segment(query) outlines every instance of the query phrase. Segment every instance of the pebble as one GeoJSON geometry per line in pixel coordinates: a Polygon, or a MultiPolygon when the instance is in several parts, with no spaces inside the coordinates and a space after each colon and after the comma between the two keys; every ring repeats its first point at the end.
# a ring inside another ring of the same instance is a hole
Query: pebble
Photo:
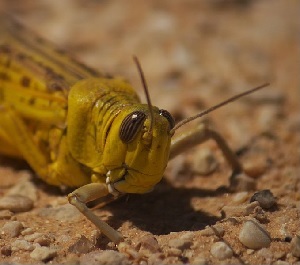
{"type": "Polygon", "coordinates": [[[234,206],[230,206],[232,205],[227,206],[227,205],[222,208],[222,210],[225,214],[226,217],[233,217],[233,216],[237,217],[242,216],[246,216],[252,213],[253,213],[255,208],[259,207],[259,203],[255,201],[249,204],[240,205],[234,206]]]}
{"type": "Polygon", "coordinates": [[[243,173],[236,175],[234,180],[232,184],[232,189],[234,189],[234,191],[248,191],[255,190],[256,186],[256,183],[254,179],[248,176],[244,173],[243,173]]]}
{"type": "Polygon", "coordinates": [[[44,208],[39,211],[39,215],[43,217],[49,218],[53,218],[59,221],[66,222],[76,222],[82,219],[84,217],[83,216],[73,205],[69,204],[65,204],[65,205],[49,208],[44,208]]]}
{"type": "Polygon", "coordinates": [[[291,242],[291,251],[292,255],[298,258],[300,258],[300,236],[298,235],[297,235],[294,237],[293,238],[291,242]]]}
{"type": "Polygon", "coordinates": [[[42,246],[38,246],[30,253],[30,257],[36,260],[41,261],[47,261],[53,258],[57,255],[57,250],[42,246]]]}
{"type": "Polygon", "coordinates": [[[3,246],[1,249],[1,255],[8,256],[10,256],[12,254],[12,250],[10,246],[3,246]]]}
{"type": "Polygon", "coordinates": [[[10,196],[6,196],[0,199],[0,209],[4,209],[9,210],[12,212],[25,212],[30,211],[33,207],[33,201],[29,198],[24,196],[18,195],[8,195],[10,196]]]}
{"type": "Polygon", "coordinates": [[[73,253],[81,254],[85,254],[91,252],[95,247],[93,243],[88,239],[86,237],[82,235],[74,244],[70,246],[68,250],[73,253]]]}
{"type": "Polygon", "coordinates": [[[279,260],[278,260],[273,263],[271,264],[276,265],[289,265],[290,263],[285,261],[279,260]]]}
{"type": "Polygon", "coordinates": [[[220,237],[224,236],[225,232],[224,228],[219,224],[216,224],[212,226],[212,228],[214,231],[216,236],[220,237]]]}
{"type": "Polygon", "coordinates": [[[263,175],[266,171],[269,165],[268,164],[267,160],[259,156],[255,157],[254,157],[250,160],[243,163],[243,169],[246,174],[253,178],[256,178],[263,175]]]}
{"type": "Polygon", "coordinates": [[[231,248],[224,242],[217,242],[213,244],[210,251],[212,255],[216,258],[220,260],[224,260],[232,257],[233,256],[233,252],[231,248]]]}
{"type": "Polygon", "coordinates": [[[20,233],[24,236],[29,235],[34,233],[34,229],[29,227],[27,228],[26,228],[20,233]]]}
{"type": "Polygon", "coordinates": [[[7,220],[11,219],[14,214],[12,214],[14,213],[8,210],[1,210],[0,213],[0,220],[7,220]]]}
{"type": "Polygon", "coordinates": [[[189,248],[192,245],[193,233],[188,233],[178,238],[172,239],[169,241],[168,245],[170,248],[174,248],[182,250],[189,248]]]}
{"type": "Polygon", "coordinates": [[[203,230],[199,231],[200,235],[203,236],[214,236],[215,234],[215,233],[214,229],[210,226],[206,226],[203,230]]]}
{"type": "Polygon", "coordinates": [[[213,172],[217,168],[218,164],[218,163],[213,153],[210,149],[206,148],[200,148],[196,153],[194,156],[192,167],[193,167],[193,171],[194,171],[202,175],[207,175],[213,172]]]}
{"type": "Polygon", "coordinates": [[[36,243],[40,245],[41,246],[49,246],[51,242],[51,239],[44,235],[40,237],[39,237],[34,240],[34,243],[36,243]]]}
{"type": "Polygon", "coordinates": [[[247,201],[248,196],[248,192],[244,191],[243,192],[239,192],[234,195],[232,199],[233,201],[234,202],[239,204],[241,203],[245,203],[243,202],[247,201]]]}
{"type": "Polygon", "coordinates": [[[11,248],[12,246],[12,251],[24,250],[29,251],[33,250],[34,248],[34,246],[32,244],[25,240],[21,239],[16,239],[13,243],[12,241],[11,248]]]}
{"type": "Polygon", "coordinates": [[[140,252],[148,254],[152,253],[156,253],[158,252],[160,248],[158,242],[154,236],[152,235],[146,235],[141,238],[139,243],[140,247],[139,252],[140,252]]]}
{"type": "Polygon", "coordinates": [[[119,252],[112,250],[105,250],[103,251],[97,251],[91,252],[85,255],[81,256],[80,260],[80,264],[84,264],[97,265],[99,264],[106,265],[116,264],[121,265],[129,265],[130,263],[126,256],[123,254],[119,252]]]}
{"type": "Polygon", "coordinates": [[[260,225],[256,222],[252,220],[247,220],[243,225],[241,230],[239,234],[239,239],[242,244],[251,249],[259,249],[270,246],[271,240],[269,233],[260,225]]]}
{"type": "Polygon", "coordinates": [[[201,256],[194,257],[191,263],[191,264],[200,265],[206,265],[210,263],[208,261],[204,256],[200,255],[201,256]]]}
{"type": "Polygon", "coordinates": [[[21,222],[17,221],[10,221],[6,223],[5,223],[2,228],[2,233],[3,233],[10,236],[11,237],[15,237],[19,236],[24,228],[21,222]]]}
{"type": "MultiPolygon", "coordinates": [[[[32,201],[36,201],[38,197],[37,194],[37,189],[35,185],[30,181],[30,175],[24,177],[15,185],[10,189],[9,190],[6,195],[18,195],[30,198],[32,201]]],[[[24,174],[28,174],[27,172],[24,174]]]]}
{"type": "Polygon", "coordinates": [[[35,232],[35,233],[24,236],[24,239],[30,242],[34,242],[37,238],[39,238],[43,236],[43,234],[38,232],[35,232]]]}
{"type": "Polygon", "coordinates": [[[171,247],[165,252],[167,252],[167,256],[171,256],[178,257],[182,255],[182,250],[181,250],[177,248],[171,247]]]}
{"type": "Polygon", "coordinates": [[[259,250],[256,253],[256,254],[258,257],[262,257],[264,259],[264,263],[267,264],[271,264],[271,262],[274,258],[274,251],[269,250],[271,249],[265,248],[263,248],[259,250]]]}
{"type": "Polygon", "coordinates": [[[276,203],[276,199],[271,191],[267,189],[268,190],[262,190],[254,193],[250,200],[250,202],[254,202],[255,201],[259,202],[260,206],[264,209],[268,209],[272,207],[276,203]]]}

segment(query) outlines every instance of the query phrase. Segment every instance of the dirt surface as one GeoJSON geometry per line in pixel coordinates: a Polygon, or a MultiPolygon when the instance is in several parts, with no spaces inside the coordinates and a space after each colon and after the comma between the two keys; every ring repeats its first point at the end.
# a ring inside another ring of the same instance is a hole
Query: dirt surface
{"type": "MultiPolygon", "coordinates": [[[[91,1],[0,1],[0,9],[13,14],[45,38],[68,50],[84,63],[101,71],[123,76],[130,80],[144,100],[139,77],[131,55],[136,54],[142,63],[149,86],[153,104],[170,111],[178,121],[183,118],[194,114],[233,95],[266,82],[271,82],[270,86],[254,94],[222,108],[209,115],[210,124],[227,139],[229,144],[237,154],[252,182],[242,190],[230,192],[223,186],[228,186],[231,171],[216,144],[210,141],[194,148],[169,163],[163,180],[152,193],[144,195],[129,195],[94,212],[124,235],[128,248],[117,248],[95,229],[93,225],[67,204],[66,193],[41,182],[27,166],[17,161],[1,157],[0,180],[0,197],[6,197],[10,194],[17,194],[17,204],[25,205],[24,212],[0,210],[0,263],[29,264],[46,263],[55,264],[229,264],[300,264],[300,194],[300,167],[299,64],[299,1],[249,1],[245,0],[181,1],[91,1]],[[254,192],[264,190],[272,191],[261,196],[272,205],[266,205],[252,198],[254,192]],[[244,241],[241,235],[245,228],[248,236],[253,234],[254,238],[244,241]],[[199,172],[214,171],[203,176],[199,172]]],[[[201,121],[196,121],[178,132],[187,130],[201,121]]]]}

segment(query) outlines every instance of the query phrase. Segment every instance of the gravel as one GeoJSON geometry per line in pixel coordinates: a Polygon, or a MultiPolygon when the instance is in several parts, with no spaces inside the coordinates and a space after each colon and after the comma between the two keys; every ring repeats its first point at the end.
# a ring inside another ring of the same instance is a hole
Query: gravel
{"type": "Polygon", "coordinates": [[[99,251],[91,252],[81,257],[80,262],[80,264],[99,265],[97,264],[108,265],[114,264],[119,265],[129,265],[130,263],[124,254],[111,250],[106,250],[104,251],[99,251]]]}
{"type": "Polygon", "coordinates": [[[0,199],[0,210],[3,209],[10,210],[8,211],[15,212],[25,212],[29,211],[33,208],[34,204],[32,200],[30,198],[20,195],[9,195],[0,199]]]}
{"type": "Polygon", "coordinates": [[[78,254],[82,253],[83,254],[87,253],[91,251],[95,248],[95,245],[89,240],[84,236],[82,235],[74,244],[70,246],[68,250],[73,253],[77,253],[78,254]]]}
{"type": "Polygon", "coordinates": [[[59,221],[66,222],[76,222],[82,219],[84,217],[83,216],[73,205],[69,204],[65,204],[65,205],[53,207],[51,208],[44,208],[39,211],[39,215],[43,217],[52,218],[53,218],[59,221]]]}
{"type": "Polygon", "coordinates": [[[13,251],[17,251],[21,250],[30,251],[34,249],[34,245],[29,242],[23,239],[17,239],[13,242],[12,242],[11,246],[13,251]]]}
{"type": "Polygon", "coordinates": [[[243,225],[241,230],[239,234],[239,238],[240,242],[248,248],[253,249],[259,249],[263,248],[268,247],[270,246],[271,240],[269,233],[260,225],[255,221],[251,220],[247,220],[243,225]]]}
{"type": "Polygon", "coordinates": [[[193,241],[193,233],[188,233],[184,235],[179,237],[180,238],[171,239],[168,244],[168,245],[170,248],[174,248],[182,250],[186,249],[190,247],[193,241]]]}
{"type": "Polygon", "coordinates": [[[293,238],[291,242],[291,251],[292,255],[298,258],[300,258],[300,236],[298,235],[297,235],[294,237],[293,238]]]}
{"type": "Polygon", "coordinates": [[[3,233],[10,236],[11,237],[15,237],[19,236],[24,228],[21,222],[17,221],[10,221],[6,223],[5,223],[3,227],[2,228],[2,233],[3,233]]]}
{"type": "Polygon", "coordinates": [[[254,202],[255,201],[259,202],[259,205],[264,209],[268,209],[275,205],[276,203],[276,199],[273,194],[270,190],[260,190],[262,191],[255,192],[252,197],[251,196],[250,202],[254,202]]]}
{"type": "Polygon", "coordinates": [[[254,212],[255,208],[259,207],[259,203],[257,202],[253,202],[249,204],[248,203],[246,204],[234,206],[230,205],[226,206],[223,207],[222,210],[225,214],[226,217],[231,217],[246,216],[254,212]]]}
{"type": "Polygon", "coordinates": [[[36,187],[32,181],[30,181],[30,177],[29,173],[25,172],[26,176],[21,179],[20,180],[17,184],[10,189],[8,191],[6,195],[10,195],[9,196],[13,195],[17,195],[24,196],[29,198],[33,201],[36,201],[38,198],[37,192],[37,188],[36,187]]]}
{"type": "Polygon", "coordinates": [[[212,255],[216,258],[220,260],[224,260],[232,257],[233,256],[233,252],[231,248],[224,242],[217,242],[213,244],[210,251],[212,255]]]}
{"type": "Polygon", "coordinates": [[[36,260],[41,261],[47,261],[53,258],[57,255],[57,251],[54,249],[50,249],[52,248],[42,246],[38,246],[30,253],[30,257],[36,260]]]}

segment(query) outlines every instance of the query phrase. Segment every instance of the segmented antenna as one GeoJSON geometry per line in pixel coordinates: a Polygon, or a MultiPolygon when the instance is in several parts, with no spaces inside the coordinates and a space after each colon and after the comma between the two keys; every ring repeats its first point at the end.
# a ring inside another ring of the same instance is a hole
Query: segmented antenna
{"type": "Polygon", "coordinates": [[[151,102],[150,97],[146,80],[140,63],[137,57],[135,56],[133,56],[133,59],[138,69],[141,79],[144,91],[146,96],[147,104],[149,108],[150,118],[150,124],[149,131],[148,131],[151,136],[152,134],[152,132],[154,123],[154,119],[153,108],[151,102]]]}
{"type": "Polygon", "coordinates": [[[235,101],[240,98],[247,95],[252,93],[258,90],[270,85],[269,83],[265,83],[265,84],[259,86],[246,91],[236,95],[226,100],[207,109],[202,112],[195,115],[187,118],[183,120],[176,124],[172,130],[170,132],[171,135],[174,134],[177,129],[186,124],[211,112],[231,102],[235,101]]]}

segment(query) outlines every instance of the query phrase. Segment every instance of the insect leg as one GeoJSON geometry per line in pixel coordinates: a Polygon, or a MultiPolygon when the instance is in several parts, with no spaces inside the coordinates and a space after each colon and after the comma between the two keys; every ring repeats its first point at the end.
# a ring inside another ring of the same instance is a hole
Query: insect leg
{"type": "Polygon", "coordinates": [[[195,129],[186,132],[174,138],[171,143],[170,159],[171,159],[183,152],[195,146],[196,145],[204,142],[211,139],[215,141],[221,150],[228,163],[229,163],[233,171],[231,181],[231,185],[234,181],[234,176],[243,171],[242,166],[239,161],[235,154],[232,150],[228,145],[225,139],[217,132],[211,129],[205,124],[201,122],[195,129]]]}
{"type": "Polygon", "coordinates": [[[116,244],[120,243],[123,239],[122,235],[117,231],[103,221],[90,210],[86,205],[87,202],[106,196],[109,192],[106,185],[103,183],[92,183],[81,187],[77,189],[68,195],[69,202],[73,205],[84,215],[104,234],[112,241],[116,244]]]}
{"type": "Polygon", "coordinates": [[[42,177],[48,175],[48,166],[49,162],[46,156],[39,150],[34,141],[34,139],[23,120],[19,117],[18,113],[8,106],[7,107],[4,103],[1,107],[0,111],[1,127],[5,128],[5,130],[2,130],[2,134],[5,131],[5,138],[7,138],[9,142],[13,143],[19,152],[21,157],[23,157],[30,165],[34,169],[36,173],[42,177]]]}

